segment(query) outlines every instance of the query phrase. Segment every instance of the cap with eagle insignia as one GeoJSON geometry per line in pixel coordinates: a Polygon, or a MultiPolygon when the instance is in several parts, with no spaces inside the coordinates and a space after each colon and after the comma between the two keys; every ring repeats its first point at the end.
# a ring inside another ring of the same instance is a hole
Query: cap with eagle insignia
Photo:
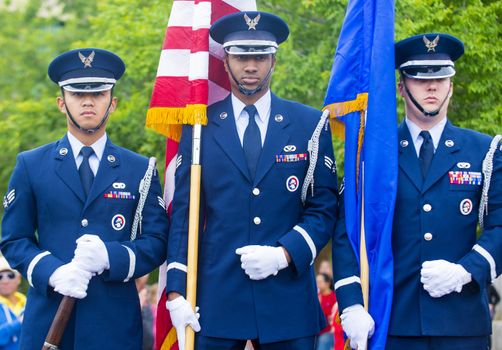
{"type": "Polygon", "coordinates": [[[258,11],[247,11],[234,13],[223,17],[216,21],[210,28],[210,34],[213,40],[223,45],[223,47],[228,54],[245,55],[274,54],[277,51],[278,45],[286,40],[289,34],[289,29],[287,24],[279,17],[269,13],[258,11]]]}
{"type": "Polygon", "coordinates": [[[111,89],[124,73],[125,69],[125,65],[121,58],[115,54],[106,50],[95,48],[83,48],[69,51],[62,54],[55,58],[49,65],[48,72],[50,79],[66,90],[76,92],[94,92],[103,91],[111,89]]]}
{"type": "Polygon", "coordinates": [[[439,33],[427,33],[410,37],[400,41],[395,44],[395,59],[396,67],[404,76],[417,79],[439,79],[455,76],[454,62],[464,54],[464,43],[452,35],[439,33]]]}

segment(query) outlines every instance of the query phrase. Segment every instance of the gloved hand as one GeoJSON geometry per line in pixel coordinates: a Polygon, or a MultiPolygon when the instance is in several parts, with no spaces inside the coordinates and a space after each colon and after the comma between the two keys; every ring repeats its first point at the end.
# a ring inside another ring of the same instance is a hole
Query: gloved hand
{"type": "Polygon", "coordinates": [[[185,330],[186,326],[190,326],[195,332],[199,332],[201,328],[198,320],[200,316],[198,312],[199,308],[197,306],[194,312],[190,304],[182,295],[171,301],[166,301],[166,307],[170,313],[172,323],[176,330],[179,350],[185,350],[185,330]]]}
{"type": "Polygon", "coordinates": [[[86,291],[87,290],[89,281],[92,277],[92,273],[81,269],[74,262],[70,262],[57,268],[49,278],[49,285],[53,287],[55,291],[63,295],[80,299],[85,298],[87,294],[86,291]]]}
{"type": "Polygon", "coordinates": [[[96,235],[86,234],[77,239],[77,246],[73,260],[80,268],[89,272],[100,274],[106,269],[110,269],[109,263],[109,259],[107,250],[102,240],[96,235]]]}
{"type": "Polygon", "coordinates": [[[463,286],[471,281],[472,277],[470,273],[466,271],[462,265],[453,263],[443,260],[434,260],[432,261],[426,261],[422,264],[421,275],[421,281],[424,285],[424,289],[428,292],[431,297],[438,298],[448,294],[454,291],[461,292],[463,286]]]}
{"type": "Polygon", "coordinates": [[[374,332],[374,321],[367,311],[364,308],[361,304],[355,304],[344,309],[340,317],[341,321],[342,327],[350,341],[351,348],[361,350],[366,350],[368,338],[371,338],[374,332]]]}
{"type": "Polygon", "coordinates": [[[287,267],[288,263],[284,251],[282,247],[278,247],[255,245],[249,245],[237,249],[236,254],[240,255],[241,265],[242,268],[249,277],[253,280],[259,280],[264,279],[271,275],[277,275],[278,271],[287,267]]]}

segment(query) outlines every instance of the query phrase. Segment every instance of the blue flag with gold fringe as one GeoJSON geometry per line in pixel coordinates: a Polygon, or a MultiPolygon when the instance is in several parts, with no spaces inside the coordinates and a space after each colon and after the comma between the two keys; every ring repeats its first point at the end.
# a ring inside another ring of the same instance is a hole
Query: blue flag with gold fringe
{"type": "MultiPolygon", "coordinates": [[[[324,103],[326,109],[330,110],[335,134],[339,124],[343,122],[345,142],[345,158],[344,163],[345,185],[344,195],[347,232],[360,262],[362,273],[364,263],[369,269],[369,290],[364,297],[369,306],[369,311],[375,321],[375,333],[368,344],[370,350],[385,349],[386,340],[392,302],[393,279],[392,236],[392,225],[397,186],[398,161],[397,154],[397,129],[394,57],[394,0],[350,0],[348,6],[334,59],[331,75],[324,103]],[[366,250],[360,250],[361,234],[364,236],[366,250]]],[[[364,291],[368,278],[362,275],[361,279],[364,291]]]]}

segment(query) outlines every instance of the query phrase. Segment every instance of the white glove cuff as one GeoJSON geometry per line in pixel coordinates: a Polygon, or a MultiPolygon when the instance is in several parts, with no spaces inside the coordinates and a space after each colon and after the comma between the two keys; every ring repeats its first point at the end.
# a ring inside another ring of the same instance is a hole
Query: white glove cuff
{"type": "Polygon", "coordinates": [[[181,296],[178,297],[170,301],[168,299],[166,302],[166,308],[171,312],[183,306],[183,304],[187,301],[181,296]]]}
{"type": "Polygon", "coordinates": [[[278,251],[277,257],[278,269],[279,270],[281,270],[289,266],[284,250],[285,249],[281,247],[277,247],[278,251]]]}
{"type": "Polygon", "coordinates": [[[353,305],[352,305],[343,309],[342,314],[345,314],[350,312],[355,311],[359,309],[364,310],[364,307],[360,304],[355,304],[353,305]]]}
{"type": "Polygon", "coordinates": [[[462,285],[464,285],[470,283],[472,280],[472,275],[460,264],[458,264],[459,268],[460,269],[458,270],[462,272],[461,281],[462,285]]]}

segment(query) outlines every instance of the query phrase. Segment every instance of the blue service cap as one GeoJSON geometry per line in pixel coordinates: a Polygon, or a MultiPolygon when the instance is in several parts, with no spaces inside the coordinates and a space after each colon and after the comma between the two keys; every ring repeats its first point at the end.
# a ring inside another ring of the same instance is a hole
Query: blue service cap
{"type": "Polygon", "coordinates": [[[279,17],[269,13],[258,11],[247,11],[245,12],[239,12],[224,16],[215,22],[210,29],[210,35],[216,42],[220,43],[228,54],[248,55],[267,54],[272,54],[276,52],[279,44],[285,41],[289,34],[289,29],[287,24],[279,17]]]}
{"type": "Polygon", "coordinates": [[[111,89],[124,73],[125,69],[125,65],[121,58],[115,54],[106,50],[95,48],[83,48],[69,51],[62,54],[55,58],[50,64],[48,68],[48,74],[50,79],[66,90],[76,92],[92,92],[105,91],[111,89]]]}
{"type": "Polygon", "coordinates": [[[395,44],[395,58],[396,68],[403,74],[408,77],[418,79],[437,79],[450,77],[455,75],[454,62],[464,54],[464,43],[452,35],[439,33],[427,33],[410,37],[400,41],[395,44]]]}

